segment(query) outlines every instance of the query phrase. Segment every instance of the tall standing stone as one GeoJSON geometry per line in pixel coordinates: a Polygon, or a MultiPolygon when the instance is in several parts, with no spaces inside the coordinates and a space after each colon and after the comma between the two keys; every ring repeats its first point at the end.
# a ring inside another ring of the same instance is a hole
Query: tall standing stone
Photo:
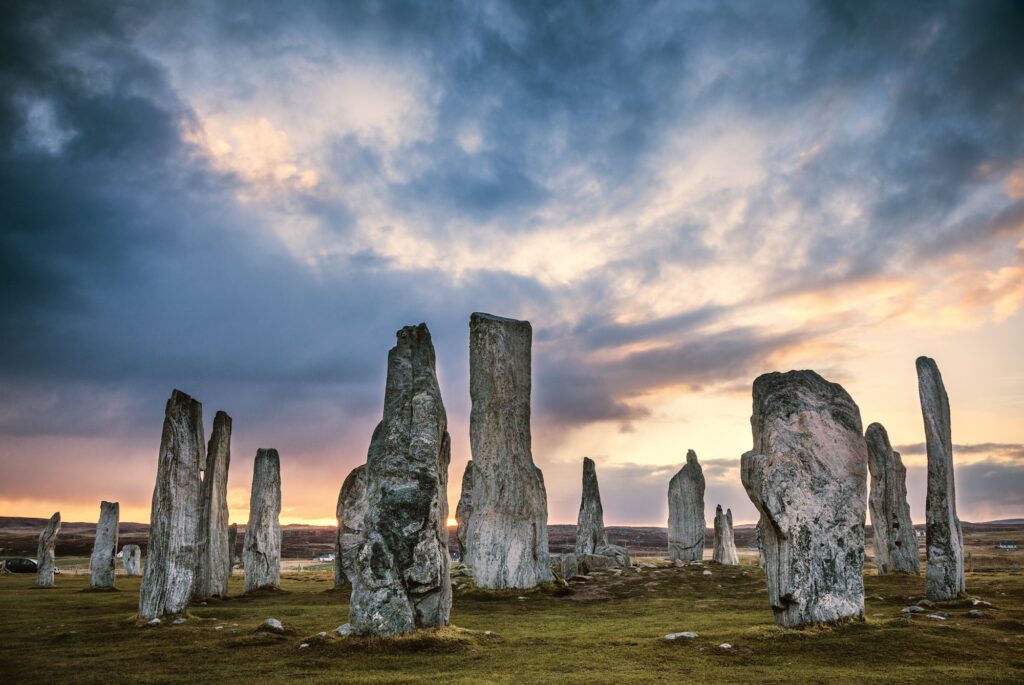
{"type": "Polygon", "coordinates": [[[465,468],[462,480],[460,498],[456,508],[457,531],[457,539],[459,550],[459,559],[465,563],[469,555],[469,524],[473,509],[473,461],[469,460],[465,468]]]}
{"type": "Polygon", "coordinates": [[[355,634],[384,636],[448,625],[451,603],[451,587],[447,541],[447,475],[450,456],[450,437],[447,431],[447,419],[436,376],[434,350],[426,324],[405,327],[397,333],[397,344],[389,353],[383,418],[374,435],[366,466],[367,511],[363,520],[362,542],[355,557],[349,620],[355,634]]]}
{"type": "Polygon", "coordinates": [[[769,597],[777,624],[796,626],[863,616],[863,574],[867,455],[859,410],[849,394],[838,384],[830,383],[812,371],[762,374],[753,384],[753,449],[741,457],[741,478],[748,495],[760,513],[769,597]]]}
{"type": "Polygon", "coordinates": [[[227,499],[227,483],[230,460],[230,442],[232,427],[232,419],[226,412],[218,411],[215,416],[212,433],[208,445],[201,489],[201,504],[199,524],[197,534],[197,564],[193,595],[198,598],[226,596],[231,563],[228,534],[229,518],[227,499]]]}
{"type": "Polygon", "coordinates": [[[140,588],[139,615],[144,620],[184,611],[191,597],[196,561],[196,535],[199,516],[200,488],[200,469],[206,458],[203,436],[202,405],[182,391],[174,390],[166,406],[155,487],[153,495],[147,556],[140,588]]]}
{"type": "Polygon", "coordinates": [[[886,430],[880,423],[874,423],[868,426],[865,436],[868,452],[871,481],[869,504],[873,533],[876,566],[880,575],[892,573],[908,573],[919,574],[920,569],[916,538],[911,519],[906,490],[906,471],[899,453],[892,449],[886,430]]]}
{"type": "MultiPolygon", "coordinates": [[[[353,468],[341,486],[336,511],[338,529],[337,527],[335,567],[335,588],[340,588],[350,581],[354,570],[354,561],[360,545],[364,519],[368,508],[366,482],[366,464],[353,468]]],[[[378,434],[375,430],[375,439],[379,442],[378,434]]]]}
{"type": "Polygon", "coordinates": [[[229,553],[227,561],[227,573],[228,579],[232,575],[237,556],[236,552],[237,548],[237,524],[231,524],[228,528],[228,545],[229,553]]]}
{"type": "Polygon", "coordinates": [[[122,562],[124,575],[130,577],[137,577],[142,575],[141,549],[138,545],[132,544],[122,546],[122,562]]]}
{"type": "Polygon", "coordinates": [[[714,523],[714,543],[712,560],[717,563],[727,565],[739,565],[739,560],[735,545],[731,509],[729,509],[723,514],[721,505],[717,505],[714,523]]]}
{"type": "Polygon", "coordinates": [[[93,549],[90,560],[90,585],[94,588],[113,588],[115,583],[116,557],[118,543],[119,521],[119,503],[102,501],[93,549]]]}
{"type": "Polygon", "coordinates": [[[926,436],[928,474],[926,508],[926,593],[929,599],[936,601],[955,599],[965,593],[963,538],[961,524],[956,512],[955,489],[949,402],[940,372],[934,360],[920,356],[916,361],[920,399],[926,436]]]}
{"type": "Polygon", "coordinates": [[[669,511],[668,532],[669,554],[671,561],[702,561],[705,541],[704,499],[705,479],[696,454],[692,449],[687,451],[686,462],[670,481],[668,496],[669,511]]]}
{"type": "Polygon", "coordinates": [[[470,439],[474,469],[472,497],[474,510],[468,528],[469,545],[467,563],[472,566],[475,585],[489,589],[529,588],[552,579],[548,547],[546,491],[541,470],[534,465],[531,449],[530,409],[532,329],[530,323],[475,312],[470,318],[470,390],[471,394],[470,439]]]}
{"type": "Polygon", "coordinates": [[[577,562],[584,572],[615,566],[629,567],[630,563],[628,552],[623,546],[609,545],[603,521],[603,507],[601,501],[595,462],[586,456],[583,461],[582,497],[578,518],[577,531],[574,552],[577,562]]]}
{"type": "Polygon", "coordinates": [[[54,583],[55,555],[55,543],[61,527],[61,518],[59,512],[55,512],[50,518],[38,539],[37,552],[37,572],[36,587],[45,588],[53,587],[54,583]]]}
{"type": "Polygon", "coordinates": [[[281,532],[279,519],[281,508],[281,485],[279,453],[276,449],[259,448],[255,459],[250,501],[250,511],[243,545],[244,591],[248,592],[263,588],[277,587],[280,583],[281,532]]]}

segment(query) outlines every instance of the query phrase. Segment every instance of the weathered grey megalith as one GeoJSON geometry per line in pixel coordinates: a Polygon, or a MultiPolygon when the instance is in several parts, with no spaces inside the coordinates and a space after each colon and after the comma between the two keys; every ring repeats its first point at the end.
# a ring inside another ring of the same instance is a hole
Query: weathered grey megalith
{"type": "Polygon", "coordinates": [[[785,626],[797,626],[863,616],[864,597],[862,573],[864,554],[864,526],[866,502],[867,453],[859,410],[849,394],[838,384],[830,383],[813,371],[762,374],[753,384],[753,449],[741,457],[741,478],[747,493],[760,513],[769,598],[776,622],[785,626]]]}
{"type": "Polygon", "coordinates": [[[963,538],[961,524],[956,512],[956,503],[949,403],[940,372],[934,360],[920,356],[916,361],[920,399],[926,436],[928,475],[926,505],[926,593],[929,600],[938,601],[954,599],[965,593],[963,538]]]}
{"type": "Polygon", "coordinates": [[[603,507],[601,502],[595,462],[586,456],[583,461],[583,484],[581,502],[578,518],[575,551],[576,561],[585,573],[599,568],[620,567],[628,567],[630,563],[628,551],[624,547],[609,544],[603,523],[603,507]],[[611,564],[604,559],[594,559],[595,556],[612,558],[611,564]]]}
{"type": "Polygon", "coordinates": [[[140,588],[139,617],[146,620],[184,611],[191,596],[196,560],[196,534],[199,516],[200,470],[205,460],[203,437],[202,405],[185,393],[174,390],[166,406],[155,487],[153,495],[147,556],[140,588]]]}
{"type": "Polygon", "coordinates": [[[227,574],[229,579],[233,572],[237,557],[236,553],[237,531],[237,524],[231,524],[228,528],[228,546],[229,550],[228,565],[228,569],[227,574]]]}
{"type": "Polygon", "coordinates": [[[359,465],[348,474],[340,490],[336,509],[337,529],[335,567],[335,588],[340,588],[350,581],[354,570],[354,561],[360,545],[364,519],[367,512],[366,465],[359,465]]]}
{"type": "Polygon", "coordinates": [[[696,454],[692,449],[687,451],[686,462],[670,481],[668,496],[669,510],[668,533],[669,554],[671,561],[700,561],[703,557],[705,537],[704,503],[705,479],[696,454]]]}
{"type": "Polygon", "coordinates": [[[139,545],[131,544],[122,546],[122,560],[124,575],[130,577],[137,577],[142,575],[141,549],[139,545]]]}
{"type": "Polygon", "coordinates": [[[873,531],[873,542],[876,566],[880,575],[892,573],[908,573],[919,574],[920,569],[916,538],[910,514],[906,490],[906,471],[899,453],[892,449],[886,430],[880,423],[874,423],[868,426],[865,436],[868,451],[871,480],[869,507],[873,531]]]}
{"type": "Polygon", "coordinates": [[[367,511],[363,519],[362,542],[355,557],[349,620],[355,634],[386,636],[448,625],[451,603],[451,586],[447,540],[447,475],[450,456],[450,437],[447,431],[447,419],[436,376],[434,348],[426,324],[405,327],[397,332],[397,344],[389,353],[383,419],[374,434],[366,466],[367,511]]]}
{"type": "Polygon", "coordinates": [[[212,433],[208,445],[201,489],[199,524],[197,534],[197,565],[193,593],[196,598],[226,597],[231,564],[228,534],[229,518],[227,499],[227,484],[230,459],[230,442],[232,426],[232,419],[226,412],[218,411],[215,416],[212,433]]]}
{"type": "Polygon", "coordinates": [[[255,459],[250,501],[250,512],[243,545],[244,591],[248,592],[260,589],[279,586],[280,579],[281,532],[279,519],[281,508],[281,484],[279,455],[277,449],[259,448],[255,459]]]}
{"type": "Polygon", "coordinates": [[[119,503],[102,501],[99,520],[97,524],[93,550],[90,559],[90,585],[94,588],[113,588],[115,584],[116,558],[118,543],[119,521],[119,503]]]}
{"type": "Polygon", "coordinates": [[[469,539],[469,524],[473,509],[473,498],[472,494],[473,484],[473,461],[469,460],[465,468],[461,486],[461,494],[456,508],[457,531],[457,539],[459,550],[459,559],[465,563],[468,557],[469,539]]]}
{"type": "Polygon", "coordinates": [[[471,394],[470,439],[473,464],[473,513],[468,528],[469,547],[466,562],[472,567],[475,585],[489,589],[528,588],[553,579],[549,563],[546,492],[541,470],[534,465],[531,449],[530,409],[532,329],[530,323],[475,312],[470,318],[470,390],[471,394]]]}
{"type": "Polygon", "coordinates": [[[714,543],[712,560],[717,563],[727,565],[738,565],[739,561],[735,545],[731,509],[729,509],[723,514],[721,505],[717,505],[714,523],[714,543]]]}
{"type": "Polygon", "coordinates": [[[37,554],[37,572],[36,587],[45,588],[53,587],[54,583],[55,555],[55,543],[61,527],[61,518],[59,512],[55,512],[50,518],[38,539],[37,554]]]}

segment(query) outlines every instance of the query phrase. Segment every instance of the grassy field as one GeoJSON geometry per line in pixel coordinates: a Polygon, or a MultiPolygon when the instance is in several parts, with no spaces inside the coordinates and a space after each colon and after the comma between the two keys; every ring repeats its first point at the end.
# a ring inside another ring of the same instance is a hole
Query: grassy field
{"type": "MultiPolygon", "coordinates": [[[[982,619],[967,618],[968,600],[936,606],[949,615],[947,621],[903,617],[899,609],[922,597],[923,578],[867,576],[866,620],[828,628],[785,630],[772,624],[761,570],[748,563],[740,567],[695,567],[631,570],[572,584],[572,594],[539,592],[498,595],[467,589],[456,591],[451,629],[393,641],[335,637],[330,631],[347,620],[347,593],[334,592],[327,572],[289,573],[282,578],[282,592],[255,597],[239,597],[191,607],[187,624],[138,627],[134,620],[139,579],[118,578],[119,592],[86,592],[87,576],[58,575],[56,589],[32,590],[33,576],[0,576],[0,615],[4,618],[0,647],[0,681],[44,678],[48,682],[106,683],[121,677],[137,683],[246,681],[312,683],[453,683],[794,682],[1024,682],[1024,574],[1001,572],[968,574],[968,592],[993,604],[982,619]],[[281,637],[255,631],[268,616],[281,620],[291,631],[281,637]],[[664,634],[679,631],[697,631],[697,639],[664,642],[664,634]]],[[[233,577],[231,591],[241,593],[241,576],[233,577]]]]}

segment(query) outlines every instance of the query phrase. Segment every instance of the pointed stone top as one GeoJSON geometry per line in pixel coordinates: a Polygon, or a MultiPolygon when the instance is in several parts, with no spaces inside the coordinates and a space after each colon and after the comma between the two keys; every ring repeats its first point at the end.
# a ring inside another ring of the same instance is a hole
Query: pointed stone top
{"type": "Polygon", "coordinates": [[[686,457],[686,463],[689,465],[699,465],[698,459],[696,454],[694,450],[688,449],[686,457]]]}
{"type": "Polygon", "coordinates": [[[229,427],[233,419],[226,412],[222,410],[218,410],[215,415],[214,420],[214,424],[221,423],[226,423],[229,427]]]}
{"type": "Polygon", "coordinates": [[[471,325],[475,321],[484,320],[515,325],[524,325],[527,327],[531,327],[530,321],[512,319],[481,312],[473,312],[470,319],[471,325]]]}
{"type": "Polygon", "coordinates": [[[583,459],[584,470],[589,469],[593,471],[596,470],[596,465],[594,461],[590,458],[585,456],[583,459]]]}
{"type": "Polygon", "coordinates": [[[719,503],[717,506],[716,504],[716,516],[718,516],[722,515],[723,511],[722,507],[719,503]]]}
{"type": "Polygon", "coordinates": [[[53,514],[50,519],[51,521],[55,521],[59,522],[61,520],[61,516],[59,511],[53,514]]]}

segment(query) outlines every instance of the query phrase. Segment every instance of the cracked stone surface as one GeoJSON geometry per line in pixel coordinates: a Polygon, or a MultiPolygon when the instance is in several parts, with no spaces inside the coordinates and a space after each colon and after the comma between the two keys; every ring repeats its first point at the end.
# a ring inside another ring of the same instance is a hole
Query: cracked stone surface
{"type": "Polygon", "coordinates": [[[457,527],[457,537],[460,559],[464,561],[468,558],[469,538],[469,525],[473,509],[473,463],[471,459],[467,464],[462,479],[460,500],[457,505],[456,513],[457,527]]]}
{"type": "Polygon", "coordinates": [[[141,549],[139,545],[131,544],[122,546],[122,560],[124,575],[131,577],[137,577],[142,575],[142,564],[141,549]]]}
{"type": "Polygon", "coordinates": [[[917,542],[907,500],[906,485],[906,471],[899,453],[892,449],[887,432],[881,424],[874,423],[868,426],[865,436],[868,451],[871,482],[869,508],[873,531],[873,544],[877,569],[880,575],[892,573],[906,573],[919,574],[920,570],[917,542]]]}
{"type": "Polygon", "coordinates": [[[113,588],[115,584],[116,556],[118,543],[119,521],[119,503],[102,501],[93,549],[90,559],[90,586],[98,588],[113,588]]]}
{"type": "Polygon", "coordinates": [[[259,448],[255,459],[250,502],[250,512],[243,545],[244,591],[249,592],[262,588],[280,586],[281,531],[279,518],[281,509],[280,457],[276,449],[259,448]]]}
{"type": "Polygon", "coordinates": [[[705,540],[704,499],[705,479],[696,454],[692,449],[687,451],[686,462],[670,481],[668,496],[669,511],[668,530],[669,558],[673,561],[697,561],[702,560],[705,540]]]}
{"type": "Polygon", "coordinates": [[[230,459],[231,417],[223,411],[218,411],[215,416],[211,436],[208,444],[206,462],[202,480],[200,500],[201,504],[200,519],[197,534],[197,563],[195,583],[193,593],[197,598],[226,596],[231,566],[228,529],[229,523],[229,513],[227,499],[227,484],[230,459]]]}
{"type": "MultiPolygon", "coordinates": [[[[334,568],[335,572],[335,588],[341,588],[351,581],[354,570],[354,560],[360,546],[364,520],[368,506],[366,483],[366,464],[353,469],[346,478],[340,490],[336,509],[337,525],[336,555],[334,568]]],[[[376,444],[379,439],[380,423],[375,429],[371,444],[376,444]]],[[[370,453],[375,450],[371,445],[370,453]]]]}
{"type": "Polygon", "coordinates": [[[46,588],[54,586],[55,551],[56,540],[61,528],[61,517],[59,512],[55,512],[50,518],[39,537],[37,548],[37,571],[36,586],[46,588]]]}
{"type": "Polygon", "coordinates": [[[714,534],[713,561],[724,565],[739,565],[739,560],[734,540],[733,523],[731,509],[729,509],[723,514],[721,505],[717,505],[714,526],[714,534]]]}

